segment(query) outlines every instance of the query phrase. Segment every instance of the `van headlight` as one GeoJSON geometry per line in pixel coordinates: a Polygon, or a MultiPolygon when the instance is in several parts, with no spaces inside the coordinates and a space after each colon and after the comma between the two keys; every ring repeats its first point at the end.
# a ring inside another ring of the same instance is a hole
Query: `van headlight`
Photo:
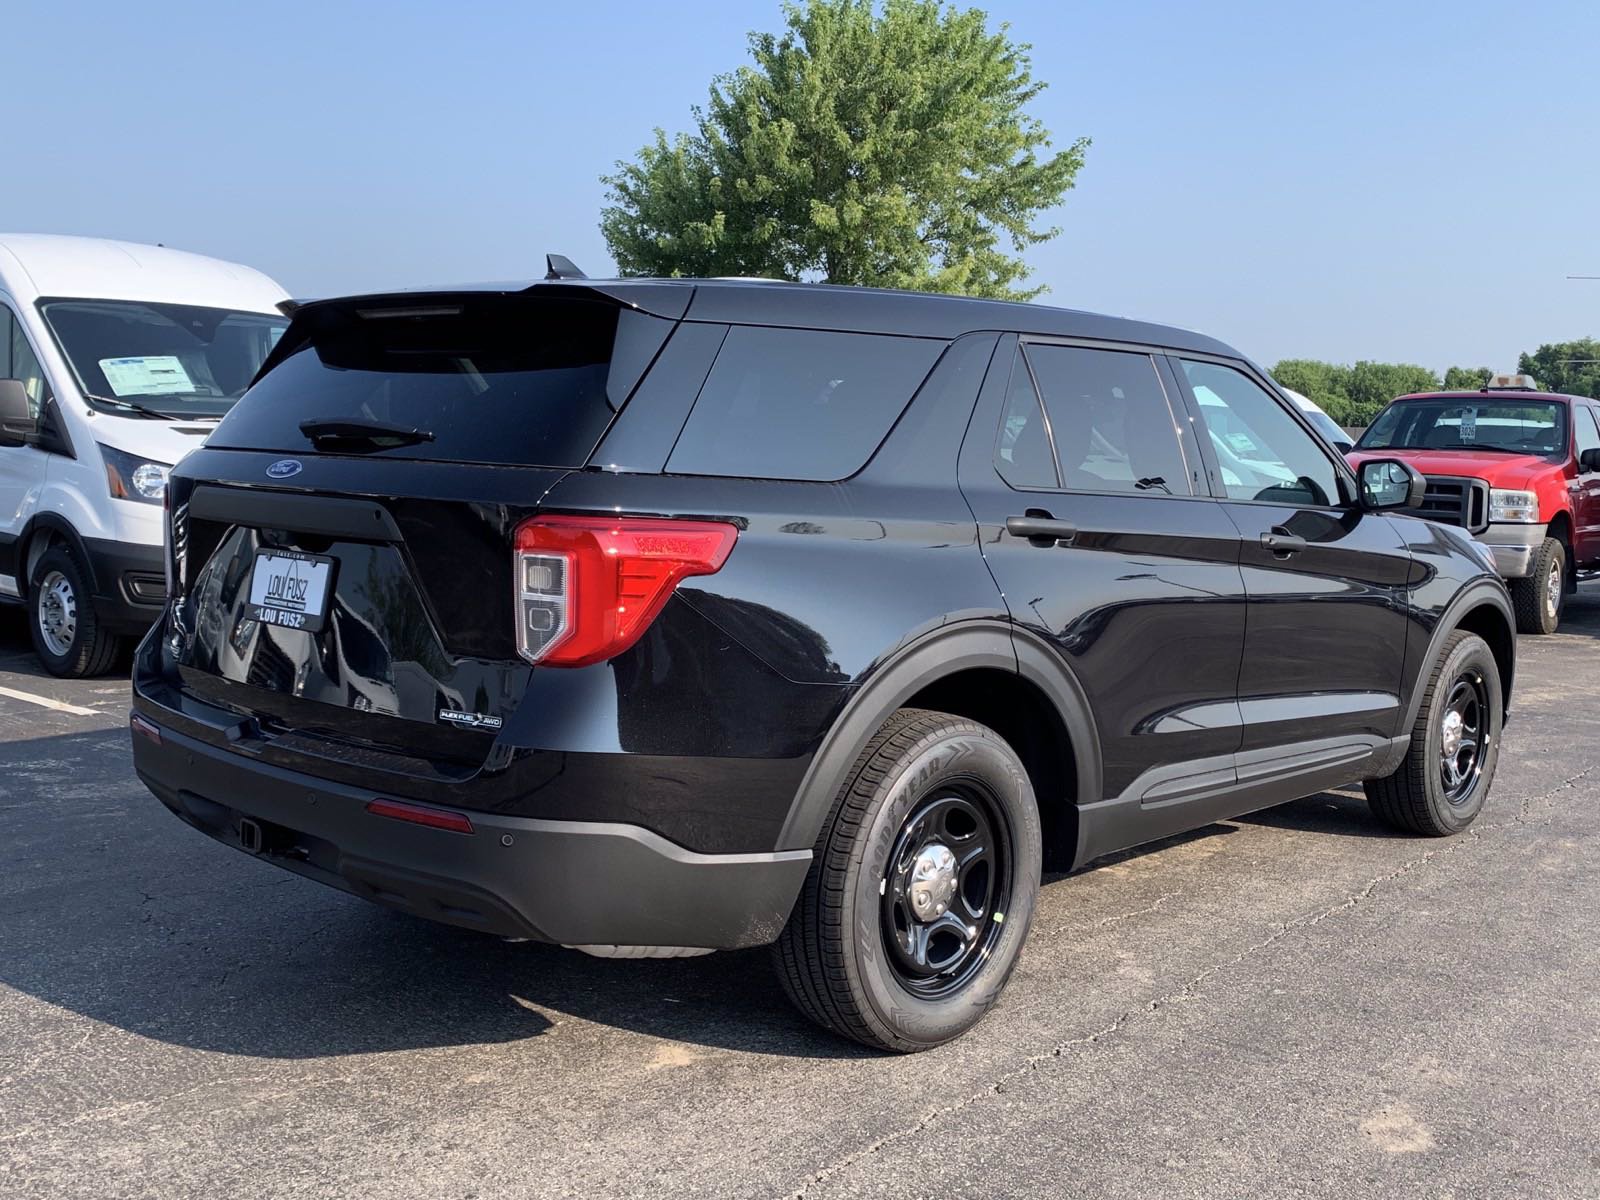
{"type": "Polygon", "coordinates": [[[99,445],[105,466],[108,490],[113,498],[161,505],[165,496],[170,466],[145,459],[105,445],[99,445]]]}
{"type": "Polygon", "coordinates": [[[1537,496],[1533,491],[1493,489],[1490,491],[1489,520],[1495,522],[1537,523],[1539,519],[1539,510],[1537,496]]]}

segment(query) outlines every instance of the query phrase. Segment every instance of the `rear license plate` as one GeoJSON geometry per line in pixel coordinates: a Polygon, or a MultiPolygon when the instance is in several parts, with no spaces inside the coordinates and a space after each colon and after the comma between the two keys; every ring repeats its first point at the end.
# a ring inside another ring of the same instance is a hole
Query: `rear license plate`
{"type": "Polygon", "coordinates": [[[264,624],[315,632],[322,628],[326,617],[336,560],[331,557],[279,549],[257,550],[253,566],[249,597],[249,614],[264,624]]]}

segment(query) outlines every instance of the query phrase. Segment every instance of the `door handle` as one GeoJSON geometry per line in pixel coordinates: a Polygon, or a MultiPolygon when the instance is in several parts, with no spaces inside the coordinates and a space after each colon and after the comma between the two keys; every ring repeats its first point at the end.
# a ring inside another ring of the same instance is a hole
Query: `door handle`
{"type": "Polygon", "coordinates": [[[1041,510],[1029,510],[1026,515],[1007,517],[1006,530],[1013,536],[1027,539],[1031,545],[1047,548],[1062,542],[1071,542],[1077,534],[1076,526],[1068,521],[1054,519],[1050,514],[1041,510]]]}
{"type": "Polygon", "coordinates": [[[1275,531],[1260,535],[1260,542],[1263,547],[1273,552],[1275,556],[1286,557],[1305,549],[1308,544],[1304,538],[1296,535],[1275,531]]]}

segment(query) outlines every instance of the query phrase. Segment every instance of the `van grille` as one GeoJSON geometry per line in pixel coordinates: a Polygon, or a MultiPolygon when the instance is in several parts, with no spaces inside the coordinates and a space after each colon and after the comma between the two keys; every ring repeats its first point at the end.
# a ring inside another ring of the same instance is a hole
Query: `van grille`
{"type": "Polygon", "coordinates": [[[1480,532],[1488,526],[1488,485],[1479,479],[1427,475],[1425,496],[1420,508],[1408,510],[1415,515],[1439,522],[1459,526],[1473,533],[1480,532]]]}

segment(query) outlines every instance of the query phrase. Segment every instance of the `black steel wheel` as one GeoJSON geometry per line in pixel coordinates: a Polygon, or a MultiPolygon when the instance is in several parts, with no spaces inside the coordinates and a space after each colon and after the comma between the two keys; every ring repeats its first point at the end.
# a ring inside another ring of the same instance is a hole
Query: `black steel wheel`
{"type": "Polygon", "coordinates": [[[1005,920],[1011,886],[1010,837],[1002,808],[986,786],[977,780],[962,780],[940,788],[906,818],[889,856],[882,884],[883,937],[898,979],[913,995],[935,999],[960,990],[991,953],[1005,920]]]}
{"type": "Polygon", "coordinates": [[[806,1015],[831,1030],[875,1048],[914,1052],[940,1045],[968,1030],[995,1003],[1021,952],[1037,895],[1042,847],[1039,814],[1026,770],[1011,747],[995,731],[962,717],[906,708],[895,713],[870,740],[839,787],[834,807],[820,834],[806,885],[774,950],[778,973],[791,998],[806,1015]]]}
{"type": "Polygon", "coordinates": [[[1399,767],[1384,777],[1368,780],[1364,785],[1370,808],[1382,821],[1404,831],[1434,836],[1454,834],[1467,828],[1481,811],[1487,799],[1495,771],[1503,712],[1503,695],[1498,666],[1488,645],[1476,635],[1459,629],[1448,635],[1427,683],[1410,734],[1410,743],[1399,767]]]}
{"type": "Polygon", "coordinates": [[[1458,807],[1469,799],[1481,776],[1487,735],[1486,727],[1489,705],[1484,677],[1480,671],[1469,667],[1453,681],[1439,718],[1439,770],[1445,801],[1458,807]]]}

